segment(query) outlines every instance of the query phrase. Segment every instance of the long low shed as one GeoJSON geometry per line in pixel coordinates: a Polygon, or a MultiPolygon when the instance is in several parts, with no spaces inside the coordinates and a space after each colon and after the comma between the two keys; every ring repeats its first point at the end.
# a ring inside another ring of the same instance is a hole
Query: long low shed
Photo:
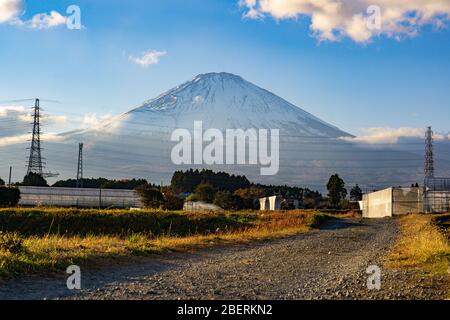
{"type": "Polygon", "coordinates": [[[380,218],[413,213],[445,213],[450,211],[450,191],[430,191],[424,188],[416,187],[408,188],[396,187],[365,194],[360,204],[361,209],[365,218],[380,218]]]}
{"type": "Polygon", "coordinates": [[[363,217],[368,218],[378,218],[391,217],[395,215],[400,215],[412,213],[421,213],[424,209],[424,188],[403,188],[399,187],[397,188],[390,188],[375,192],[363,195],[363,199],[360,203],[361,209],[363,212],[363,217]]]}
{"type": "Polygon", "coordinates": [[[46,206],[69,207],[98,208],[142,208],[143,206],[137,193],[133,190],[94,189],[82,188],[64,188],[42,187],[19,187],[21,194],[19,205],[24,206],[46,206]]]}

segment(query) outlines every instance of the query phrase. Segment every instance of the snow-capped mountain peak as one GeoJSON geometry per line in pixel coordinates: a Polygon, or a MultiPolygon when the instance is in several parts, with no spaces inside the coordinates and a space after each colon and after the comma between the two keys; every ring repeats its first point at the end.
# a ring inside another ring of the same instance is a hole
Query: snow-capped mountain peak
{"type": "Polygon", "coordinates": [[[286,133],[300,135],[311,136],[334,137],[347,136],[350,135],[316,117],[268,91],[248,82],[238,75],[223,72],[197,75],[194,79],[174,88],[155,98],[144,102],[142,106],[133,110],[126,114],[125,121],[139,122],[144,126],[146,122],[150,125],[159,125],[163,127],[184,128],[191,128],[194,121],[203,121],[205,127],[223,129],[243,128],[270,129],[279,129],[286,133]]]}

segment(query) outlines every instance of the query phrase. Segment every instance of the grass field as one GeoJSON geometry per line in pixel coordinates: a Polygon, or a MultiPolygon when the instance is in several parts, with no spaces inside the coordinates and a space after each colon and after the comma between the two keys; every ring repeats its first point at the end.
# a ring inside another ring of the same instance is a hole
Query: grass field
{"type": "Polygon", "coordinates": [[[0,276],[12,276],[21,274],[58,272],[73,264],[82,265],[96,265],[109,260],[160,253],[167,251],[189,250],[194,248],[220,244],[237,243],[276,238],[309,231],[318,224],[333,217],[329,215],[306,211],[274,212],[269,213],[251,212],[206,213],[200,214],[177,212],[110,210],[84,210],[52,208],[40,209],[0,209],[0,276]]]}
{"type": "Polygon", "coordinates": [[[418,268],[439,275],[447,275],[450,261],[450,247],[449,243],[450,227],[450,214],[445,215],[410,215],[401,217],[399,222],[402,234],[388,258],[387,266],[398,268],[418,268]]]}

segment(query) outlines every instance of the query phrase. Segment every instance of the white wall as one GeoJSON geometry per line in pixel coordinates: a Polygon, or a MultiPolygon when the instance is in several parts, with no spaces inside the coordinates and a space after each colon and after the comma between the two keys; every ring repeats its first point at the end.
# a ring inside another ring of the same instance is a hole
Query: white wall
{"type": "Polygon", "coordinates": [[[196,212],[220,212],[224,211],[222,208],[213,204],[209,204],[204,202],[195,202],[189,201],[184,203],[183,211],[196,212]]]}
{"type": "Polygon", "coordinates": [[[393,212],[393,206],[392,202],[393,196],[393,190],[394,189],[391,188],[368,194],[363,195],[363,218],[377,218],[392,217],[393,212]]]}
{"type": "Polygon", "coordinates": [[[263,211],[271,211],[280,210],[282,201],[281,197],[277,196],[271,196],[273,197],[268,197],[259,199],[260,203],[260,210],[263,211]]]}

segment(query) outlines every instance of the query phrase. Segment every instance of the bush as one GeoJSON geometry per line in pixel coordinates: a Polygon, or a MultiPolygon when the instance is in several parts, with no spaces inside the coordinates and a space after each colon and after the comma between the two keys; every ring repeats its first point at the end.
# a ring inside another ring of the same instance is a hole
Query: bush
{"type": "Polygon", "coordinates": [[[216,193],[216,190],[211,184],[207,183],[202,183],[195,188],[195,192],[194,193],[196,198],[200,201],[202,201],[207,203],[211,203],[214,201],[214,197],[216,193]]]}
{"type": "Polygon", "coordinates": [[[0,250],[12,253],[13,254],[18,254],[22,252],[23,250],[23,239],[16,233],[8,233],[0,232],[0,250]]]}
{"type": "Polygon", "coordinates": [[[265,193],[263,189],[256,187],[251,187],[249,188],[236,190],[234,194],[240,198],[242,203],[240,207],[238,208],[243,209],[249,209],[251,210],[258,209],[259,201],[257,201],[261,198],[265,197],[265,193]]]}
{"type": "Polygon", "coordinates": [[[161,192],[150,185],[142,185],[136,189],[137,192],[140,197],[142,202],[146,208],[156,209],[161,208],[164,204],[164,197],[162,193],[161,192]]]}
{"type": "Polygon", "coordinates": [[[236,195],[235,195],[228,191],[220,191],[216,193],[213,204],[214,204],[226,210],[238,210],[243,209],[244,206],[242,198],[236,195]]]}
{"type": "Polygon", "coordinates": [[[182,210],[184,205],[184,200],[174,194],[170,191],[166,191],[165,193],[164,191],[164,209],[169,210],[182,210]]]}
{"type": "Polygon", "coordinates": [[[0,187],[0,207],[15,207],[18,205],[20,198],[20,192],[18,188],[4,187],[0,187]]]}
{"type": "Polygon", "coordinates": [[[5,181],[0,177],[0,186],[4,186],[5,185],[5,181]]]}

